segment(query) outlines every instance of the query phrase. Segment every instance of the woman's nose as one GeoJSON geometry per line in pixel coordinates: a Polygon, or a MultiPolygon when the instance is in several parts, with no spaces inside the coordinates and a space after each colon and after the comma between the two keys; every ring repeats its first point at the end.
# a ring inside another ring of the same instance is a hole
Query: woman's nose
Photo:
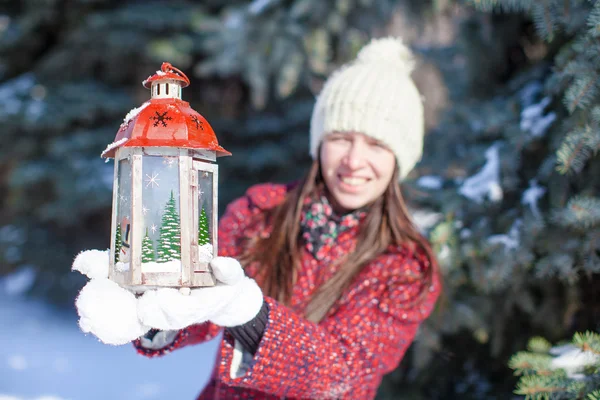
{"type": "Polygon", "coordinates": [[[357,169],[363,166],[365,162],[365,158],[366,154],[364,146],[358,141],[353,141],[347,152],[344,160],[347,166],[352,169],[357,169]]]}

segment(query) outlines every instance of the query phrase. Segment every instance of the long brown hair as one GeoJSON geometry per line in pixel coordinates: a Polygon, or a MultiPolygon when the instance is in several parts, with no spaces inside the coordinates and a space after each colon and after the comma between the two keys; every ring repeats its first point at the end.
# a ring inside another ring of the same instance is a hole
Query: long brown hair
{"type": "MultiPolygon", "coordinates": [[[[359,229],[356,247],[351,256],[337,262],[344,264],[336,273],[334,277],[321,285],[312,297],[305,311],[306,318],[315,322],[321,321],[363,267],[377,256],[385,252],[389,245],[403,245],[420,247],[429,260],[429,267],[424,270],[422,289],[417,302],[422,300],[437,271],[437,264],[429,243],[418,231],[410,219],[398,181],[398,173],[397,168],[384,194],[371,204],[364,221],[359,229]]],[[[301,257],[302,243],[300,232],[300,219],[305,198],[324,187],[320,169],[320,163],[317,158],[302,181],[288,192],[283,202],[278,206],[265,212],[261,222],[272,226],[272,234],[265,237],[257,236],[248,240],[240,260],[245,265],[255,262],[260,266],[257,278],[265,294],[285,304],[289,304],[301,257]]]]}

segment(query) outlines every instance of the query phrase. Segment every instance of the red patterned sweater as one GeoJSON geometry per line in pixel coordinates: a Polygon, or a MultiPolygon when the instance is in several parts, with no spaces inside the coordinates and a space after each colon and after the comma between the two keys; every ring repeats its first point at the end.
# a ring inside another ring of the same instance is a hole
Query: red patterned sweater
{"type": "MultiPolygon", "coordinates": [[[[382,377],[397,366],[411,343],[420,324],[432,311],[440,290],[439,277],[435,277],[433,285],[426,289],[429,296],[418,306],[409,306],[423,285],[419,278],[425,268],[430,268],[426,259],[421,253],[411,253],[403,247],[393,247],[366,266],[355,279],[326,317],[318,325],[302,317],[302,311],[316,288],[336,272],[332,262],[353,250],[356,243],[357,227],[341,232],[327,256],[317,261],[309,251],[305,251],[296,284],[293,289],[292,304],[287,307],[268,297],[269,317],[261,342],[244,376],[232,379],[230,372],[234,346],[232,337],[225,332],[210,382],[199,395],[198,400],[217,399],[373,399],[382,377]]],[[[219,224],[219,255],[237,257],[240,250],[239,243],[243,235],[268,233],[266,228],[260,232],[248,232],[250,220],[256,215],[282,202],[289,188],[284,185],[263,184],[252,187],[244,196],[229,205],[219,224]]],[[[138,340],[134,343],[139,353],[151,357],[160,356],[182,347],[207,341],[219,334],[222,328],[210,323],[204,323],[181,330],[172,344],[160,350],[143,349],[138,340]]],[[[254,276],[256,272],[251,266],[245,270],[249,276],[254,276]]]]}

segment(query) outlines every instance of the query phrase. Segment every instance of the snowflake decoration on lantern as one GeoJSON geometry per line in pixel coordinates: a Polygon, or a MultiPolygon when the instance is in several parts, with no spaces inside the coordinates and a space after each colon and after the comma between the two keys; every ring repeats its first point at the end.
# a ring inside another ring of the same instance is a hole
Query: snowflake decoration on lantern
{"type": "Polygon", "coordinates": [[[192,118],[192,123],[193,121],[196,126],[196,129],[201,129],[203,132],[204,128],[203,123],[201,120],[200,121],[196,115],[193,115],[192,118]]]}
{"type": "Polygon", "coordinates": [[[176,157],[164,156],[163,159],[163,164],[167,165],[168,168],[172,168],[176,164],[177,160],[176,157]]]}
{"type": "Polygon", "coordinates": [[[146,187],[149,187],[154,188],[156,184],[156,188],[157,187],[159,186],[158,181],[160,180],[158,177],[158,173],[153,173],[152,176],[146,174],[146,183],[147,181],[146,187]]]}
{"type": "Polygon", "coordinates": [[[147,207],[143,206],[142,209],[142,211],[143,215],[147,215],[147,214],[149,210],[147,207]]]}
{"type": "Polygon", "coordinates": [[[155,234],[158,229],[158,227],[154,224],[152,224],[150,228],[150,229],[154,235],[154,232],[155,234]]]}
{"type": "Polygon", "coordinates": [[[119,199],[122,205],[126,205],[127,203],[127,197],[125,195],[121,194],[119,195],[119,199]]]}
{"type": "Polygon", "coordinates": [[[155,116],[150,117],[151,120],[156,120],[153,124],[154,127],[157,127],[161,123],[163,127],[167,127],[167,121],[173,120],[172,119],[172,117],[168,116],[167,115],[168,111],[161,113],[157,112],[159,111],[155,111],[155,116]]]}

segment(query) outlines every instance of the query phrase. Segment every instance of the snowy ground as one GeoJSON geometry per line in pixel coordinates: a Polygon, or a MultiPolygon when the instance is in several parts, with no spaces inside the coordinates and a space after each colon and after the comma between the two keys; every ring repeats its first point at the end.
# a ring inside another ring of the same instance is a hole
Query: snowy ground
{"type": "Polygon", "coordinates": [[[84,335],[77,327],[76,316],[55,310],[47,305],[25,299],[22,295],[11,293],[0,279],[0,371],[0,400],[86,400],[187,399],[194,399],[206,382],[213,365],[218,339],[206,344],[189,347],[157,359],[148,359],[135,353],[131,345],[114,347],[102,344],[90,335],[84,335]]]}

